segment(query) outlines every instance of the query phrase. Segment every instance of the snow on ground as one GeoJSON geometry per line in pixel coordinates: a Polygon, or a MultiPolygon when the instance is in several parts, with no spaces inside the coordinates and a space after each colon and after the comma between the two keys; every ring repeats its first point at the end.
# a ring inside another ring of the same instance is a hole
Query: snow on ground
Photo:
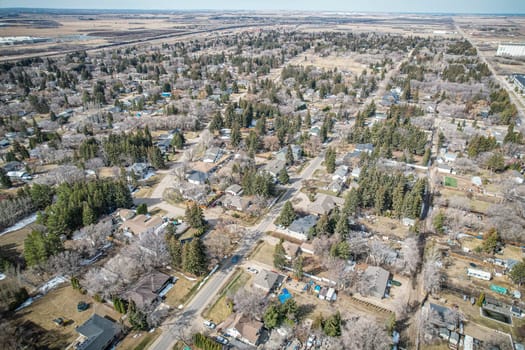
{"type": "Polygon", "coordinates": [[[57,276],[47,282],[38,289],[39,293],[46,295],[50,290],[51,290],[55,288],[59,285],[65,282],[68,282],[66,278],[62,276],[57,276]]]}
{"type": "Polygon", "coordinates": [[[38,294],[40,295],[36,295],[38,296],[28,298],[27,300],[23,302],[20,306],[15,309],[15,311],[18,311],[30,305],[35,301],[42,297],[42,295],[38,294]]]}
{"type": "Polygon", "coordinates": [[[1,232],[0,231],[0,236],[1,236],[8,233],[19,230],[32,223],[36,221],[37,217],[36,213],[30,216],[23,219],[18,222],[14,225],[8,228],[1,232]]]}

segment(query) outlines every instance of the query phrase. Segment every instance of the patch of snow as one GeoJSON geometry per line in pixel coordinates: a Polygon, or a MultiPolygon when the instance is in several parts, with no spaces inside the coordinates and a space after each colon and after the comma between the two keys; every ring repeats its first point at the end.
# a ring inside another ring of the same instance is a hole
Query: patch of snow
{"type": "Polygon", "coordinates": [[[19,230],[32,223],[36,221],[37,217],[36,213],[30,216],[23,219],[18,222],[12,226],[8,227],[4,231],[0,232],[0,236],[1,236],[8,233],[19,230]]]}
{"type": "Polygon", "coordinates": [[[62,276],[57,276],[47,282],[38,289],[40,293],[45,295],[46,294],[51,290],[55,288],[59,285],[65,282],[68,282],[66,278],[62,276]]]}
{"type": "Polygon", "coordinates": [[[0,273],[0,281],[5,279],[6,277],[6,275],[2,273],[0,273]]]}
{"type": "Polygon", "coordinates": [[[28,298],[27,300],[23,302],[20,306],[15,309],[15,312],[20,310],[30,305],[37,300],[43,296],[41,295],[36,295],[38,296],[28,298]]]}

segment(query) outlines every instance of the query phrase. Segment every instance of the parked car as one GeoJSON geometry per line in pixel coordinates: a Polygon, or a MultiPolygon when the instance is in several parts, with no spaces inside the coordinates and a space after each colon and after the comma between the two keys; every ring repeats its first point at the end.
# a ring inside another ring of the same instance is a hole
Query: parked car
{"type": "Polygon", "coordinates": [[[477,266],[476,264],[471,262],[472,263],[469,263],[470,266],[474,268],[478,267],[477,266]]]}
{"type": "Polygon", "coordinates": [[[77,304],[77,311],[81,312],[87,310],[89,308],[89,304],[85,302],[81,301],[77,304]]]}
{"type": "Polygon", "coordinates": [[[247,269],[246,270],[251,273],[256,274],[259,272],[258,270],[252,267],[247,267],[247,269]]]}
{"type": "Polygon", "coordinates": [[[207,320],[205,321],[204,322],[204,326],[205,326],[210,329],[214,329],[216,328],[216,324],[211,321],[207,320]]]}
{"type": "Polygon", "coordinates": [[[221,336],[216,336],[215,339],[218,343],[225,345],[227,345],[229,343],[228,339],[225,338],[221,336]]]}
{"type": "Polygon", "coordinates": [[[234,265],[235,264],[239,261],[239,257],[238,255],[234,255],[233,257],[232,255],[231,261],[234,265]]]}

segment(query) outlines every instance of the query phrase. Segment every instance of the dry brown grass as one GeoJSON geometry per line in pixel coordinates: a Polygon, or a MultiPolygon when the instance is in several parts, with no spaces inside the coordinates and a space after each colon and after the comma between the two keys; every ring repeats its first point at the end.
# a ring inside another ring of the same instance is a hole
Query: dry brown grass
{"type": "Polygon", "coordinates": [[[272,266],[273,266],[273,260],[274,246],[271,245],[266,242],[263,242],[257,249],[253,255],[252,259],[259,262],[272,266]]]}
{"type": "Polygon", "coordinates": [[[69,343],[73,342],[78,336],[75,328],[83,323],[95,313],[101,316],[108,316],[114,320],[118,320],[120,316],[113,308],[105,304],[95,302],[88,295],[83,295],[74,289],[69,284],[52,291],[26,308],[19,311],[15,314],[17,321],[22,323],[27,321],[31,322],[45,330],[55,331],[60,334],[61,341],[69,343]],[[77,312],[77,305],[80,300],[90,304],[90,308],[82,312],[77,312]],[[52,320],[59,317],[64,318],[66,325],[59,327],[52,320]]]}
{"type": "Polygon", "coordinates": [[[178,278],[177,282],[176,282],[174,287],[168,292],[166,296],[165,303],[175,308],[179,306],[183,301],[186,296],[191,290],[194,285],[195,285],[196,281],[191,281],[187,279],[183,276],[178,273],[174,273],[173,275],[178,278]]]}

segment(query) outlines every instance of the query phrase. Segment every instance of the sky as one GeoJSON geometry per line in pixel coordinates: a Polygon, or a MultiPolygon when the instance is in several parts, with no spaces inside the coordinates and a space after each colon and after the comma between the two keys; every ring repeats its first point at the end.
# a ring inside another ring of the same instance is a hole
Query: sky
{"type": "Polygon", "coordinates": [[[325,11],[374,12],[410,12],[433,13],[482,13],[525,14],[525,0],[89,0],[0,0],[0,7],[64,8],[89,9],[155,9],[178,10],[252,10],[325,11]]]}

